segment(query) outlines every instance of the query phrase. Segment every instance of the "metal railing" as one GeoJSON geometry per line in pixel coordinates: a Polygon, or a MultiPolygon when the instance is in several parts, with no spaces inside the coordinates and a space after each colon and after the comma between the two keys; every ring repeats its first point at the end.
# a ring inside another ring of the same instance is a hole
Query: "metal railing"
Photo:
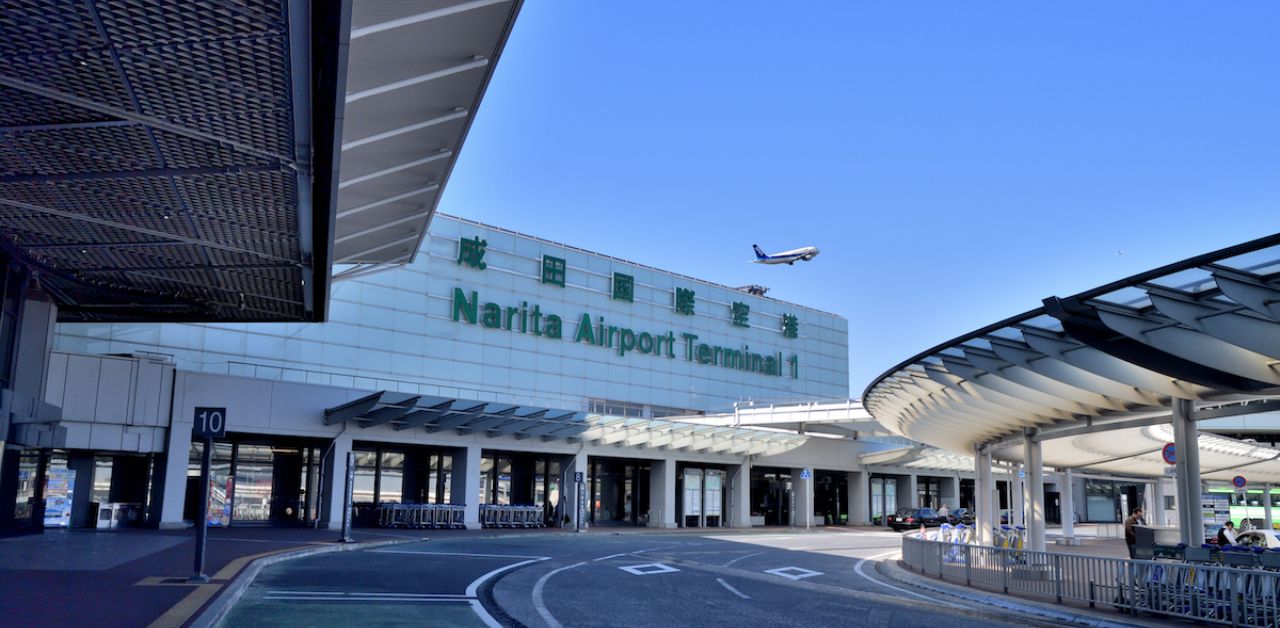
{"type": "Polygon", "coordinates": [[[1055,600],[1058,604],[1073,602],[1097,608],[1111,607],[1118,611],[1184,618],[1234,626],[1280,626],[1280,571],[1263,568],[1240,568],[1194,563],[1134,560],[1050,553],[934,541],[903,536],[902,560],[914,570],[943,579],[997,590],[1028,593],[1055,600]]]}

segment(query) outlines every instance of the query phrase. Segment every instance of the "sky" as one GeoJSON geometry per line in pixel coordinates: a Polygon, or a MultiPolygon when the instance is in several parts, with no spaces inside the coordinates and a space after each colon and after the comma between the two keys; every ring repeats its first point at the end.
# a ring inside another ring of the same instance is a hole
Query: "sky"
{"type": "Polygon", "coordinates": [[[602,2],[583,0],[526,0],[442,198],[438,210],[724,284],[769,286],[770,296],[836,313],[849,320],[850,396],[856,397],[885,370],[925,349],[1006,317],[1033,309],[1046,297],[1071,295],[1154,267],[1277,232],[1280,218],[1280,2],[1122,2],[602,2]],[[822,250],[814,261],[783,267],[750,264],[753,242],[770,252],[811,245],[822,250]]]}

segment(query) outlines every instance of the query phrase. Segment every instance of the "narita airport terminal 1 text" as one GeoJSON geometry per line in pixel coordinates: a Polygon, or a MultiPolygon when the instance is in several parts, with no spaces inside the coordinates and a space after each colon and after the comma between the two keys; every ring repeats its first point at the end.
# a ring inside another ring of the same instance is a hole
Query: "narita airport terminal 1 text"
{"type": "MultiPolygon", "coordinates": [[[[738,348],[699,343],[696,334],[668,332],[663,333],[639,332],[629,328],[607,325],[602,315],[594,321],[589,313],[583,313],[579,318],[577,330],[571,341],[617,350],[619,357],[631,352],[674,359],[678,356],[676,344],[682,345],[679,354],[687,361],[774,376],[783,376],[784,364],[791,379],[799,379],[799,357],[794,354],[784,359],[782,353],[764,354],[750,351],[747,345],[738,348]]],[[[491,302],[481,305],[476,290],[469,294],[456,287],[453,294],[452,320],[494,329],[501,329],[559,340],[563,338],[563,321],[559,315],[544,313],[537,303],[530,307],[524,300],[519,306],[503,307],[491,302]]]]}

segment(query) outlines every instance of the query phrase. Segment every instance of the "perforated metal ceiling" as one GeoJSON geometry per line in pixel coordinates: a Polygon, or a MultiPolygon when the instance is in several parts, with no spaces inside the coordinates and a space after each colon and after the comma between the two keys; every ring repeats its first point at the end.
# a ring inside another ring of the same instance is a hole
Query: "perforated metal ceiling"
{"type": "Polygon", "coordinates": [[[311,167],[312,149],[324,151],[326,131],[333,136],[333,119],[309,118],[316,101],[335,100],[341,86],[335,55],[311,54],[315,46],[338,41],[341,30],[327,17],[312,27],[309,11],[341,11],[342,3],[259,0],[216,2],[137,2],[122,0],[10,0],[0,14],[0,232],[4,246],[29,261],[42,287],[60,302],[60,320],[317,320],[323,317],[331,233],[330,171],[311,167]]]}

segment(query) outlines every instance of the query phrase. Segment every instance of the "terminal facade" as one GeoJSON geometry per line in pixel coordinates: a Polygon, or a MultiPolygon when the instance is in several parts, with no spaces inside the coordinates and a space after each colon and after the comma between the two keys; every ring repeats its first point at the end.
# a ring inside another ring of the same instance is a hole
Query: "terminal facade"
{"type": "MultiPolygon", "coordinates": [[[[93,504],[129,503],[138,519],[166,527],[189,525],[198,506],[199,442],[191,443],[190,428],[196,407],[226,407],[229,436],[213,445],[214,524],[279,523],[337,525],[346,451],[354,452],[357,523],[371,523],[378,503],[454,503],[467,505],[467,524],[476,525],[479,504],[542,505],[547,523],[563,524],[577,502],[574,474],[583,473],[587,523],[653,526],[786,524],[817,500],[824,521],[865,520],[870,478],[858,461],[859,454],[892,446],[883,442],[782,435],[761,430],[718,428],[703,437],[666,419],[732,409],[735,404],[848,399],[848,321],[832,314],[459,218],[437,215],[415,263],[335,281],[326,323],[73,323],[57,325],[48,356],[43,402],[61,410],[57,420],[32,423],[45,436],[9,444],[5,468],[12,504],[30,502],[39,476],[75,482],[62,525],[94,525],[93,504]],[[379,409],[410,399],[419,404],[451,403],[452,419],[415,426],[363,416],[332,420],[346,404],[380,394],[379,409]],[[558,416],[585,423],[558,436],[545,426],[501,420],[504,410],[517,418],[558,416]],[[484,429],[463,422],[461,408],[471,410],[484,429]]],[[[33,516],[30,506],[16,508],[11,526],[33,516]]]]}

